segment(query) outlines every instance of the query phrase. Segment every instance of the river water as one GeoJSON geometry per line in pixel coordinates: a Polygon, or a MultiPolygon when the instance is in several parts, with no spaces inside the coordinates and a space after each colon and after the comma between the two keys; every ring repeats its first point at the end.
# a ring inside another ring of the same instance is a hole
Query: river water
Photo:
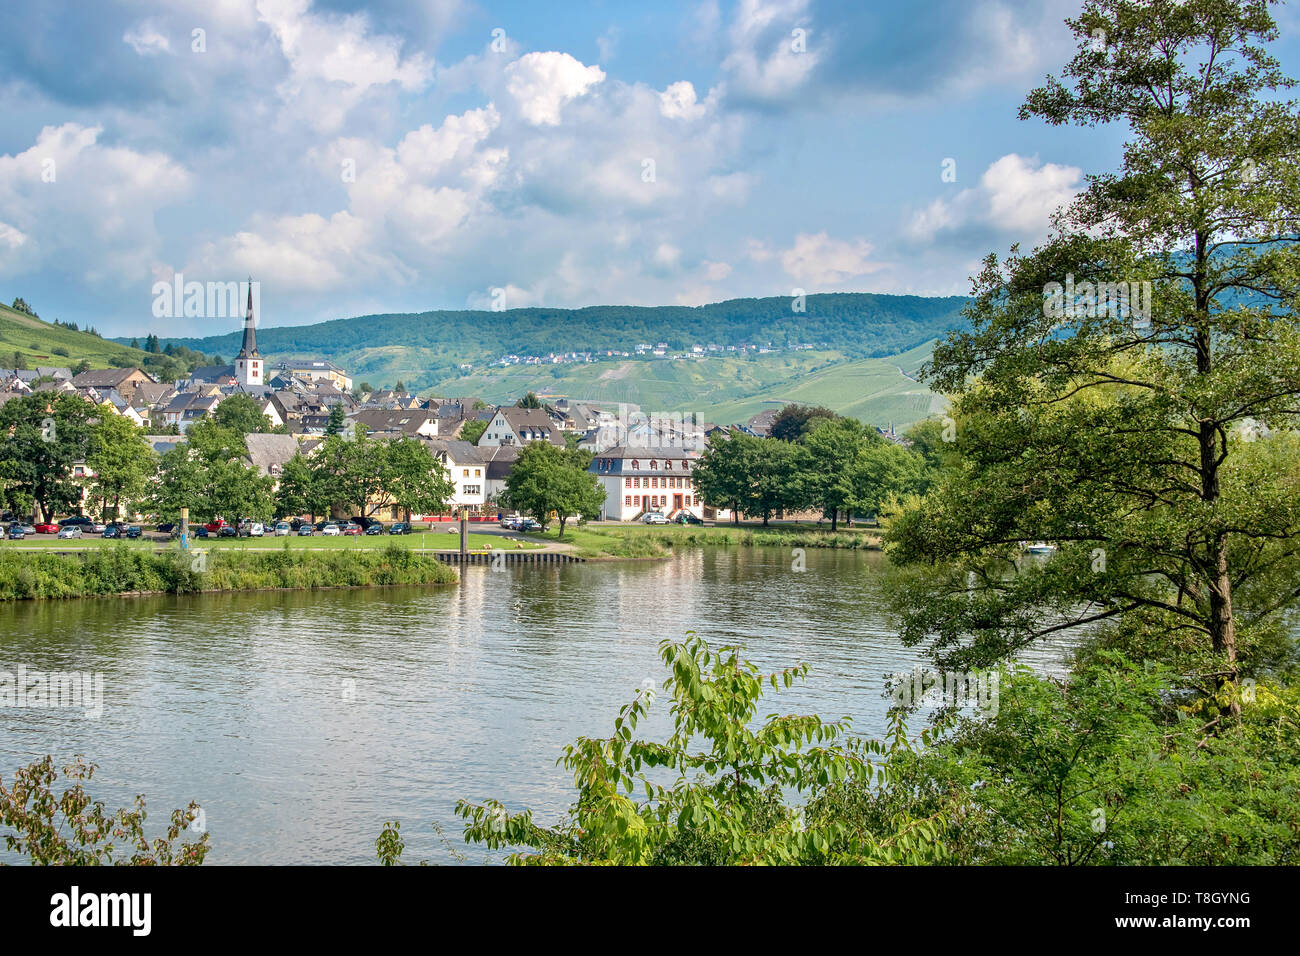
{"type": "MultiPolygon", "coordinates": [[[[466,569],[457,586],[42,602],[0,606],[0,671],[102,673],[103,713],[93,720],[73,708],[0,708],[0,776],[11,783],[14,769],[48,752],[61,763],[80,753],[100,766],[88,791],[113,808],[144,792],[154,824],[193,798],[201,804],[213,846],[208,863],[370,863],[383,821],[400,818],[408,862],[486,861],[485,850],[465,846],[453,809],[456,799],[498,798],[512,810],[532,808],[539,822],[550,822],[572,799],[571,778],[556,762],[563,746],[581,735],[608,735],[616,712],[647,680],[662,684],[657,642],[694,630],[715,644],[740,642],[764,670],[808,661],[810,678],[759,710],[851,717],[856,733],[879,735],[885,728],[885,677],[922,663],[920,651],[901,647],[886,618],[882,557],[873,553],[807,550],[805,571],[795,571],[789,548],[711,548],[688,551],[668,561],[466,569]]],[[[666,699],[658,698],[642,734],[661,739],[668,727],[666,699]]],[[[1027,659],[1049,669],[1060,657],[1060,648],[1044,648],[1027,659]]]]}

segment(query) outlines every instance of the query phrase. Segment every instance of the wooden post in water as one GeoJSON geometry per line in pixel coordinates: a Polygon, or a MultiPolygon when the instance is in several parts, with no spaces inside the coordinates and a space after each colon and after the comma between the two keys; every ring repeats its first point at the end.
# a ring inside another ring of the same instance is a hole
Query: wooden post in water
{"type": "Polygon", "coordinates": [[[459,510],[460,533],[460,553],[462,561],[465,560],[468,550],[467,544],[468,526],[467,517],[463,508],[459,510]]]}

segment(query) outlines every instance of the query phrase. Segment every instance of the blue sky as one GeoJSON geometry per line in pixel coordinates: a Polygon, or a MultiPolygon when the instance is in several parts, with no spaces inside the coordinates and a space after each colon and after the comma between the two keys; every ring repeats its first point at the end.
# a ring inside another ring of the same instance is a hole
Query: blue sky
{"type": "MultiPolygon", "coordinates": [[[[44,316],[92,324],[107,334],[204,334],[228,331],[229,320],[154,319],[152,286],[180,272],[190,281],[259,280],[264,325],[291,325],[365,313],[489,306],[497,289],[506,307],[700,303],[735,297],[838,291],[963,294],[981,256],[1044,237],[1049,212],[1081,187],[1085,173],[1114,167],[1124,130],[1055,128],[1015,119],[1024,94],[1067,60],[1073,47],[1062,21],[1078,4],[1053,0],[928,0],[899,4],[761,0],[638,3],[295,0],[105,0],[97,4],[47,1],[0,9],[0,298],[25,297],[44,316]],[[955,160],[956,181],[942,181],[944,160],[955,160]]],[[[1294,64],[1295,11],[1278,9],[1283,38],[1273,50],[1287,68],[1294,64]]]]}

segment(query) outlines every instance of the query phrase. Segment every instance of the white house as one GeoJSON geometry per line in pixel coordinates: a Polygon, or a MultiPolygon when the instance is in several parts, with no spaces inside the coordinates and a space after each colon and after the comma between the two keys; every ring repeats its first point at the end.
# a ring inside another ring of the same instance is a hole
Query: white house
{"type": "Polygon", "coordinates": [[[656,448],[619,446],[602,451],[594,459],[588,470],[597,476],[605,492],[605,502],[601,516],[602,520],[633,520],[648,511],[659,511],[671,518],[684,510],[699,518],[703,519],[703,503],[694,486],[692,473],[699,459],[698,451],[679,448],[656,448]]]}
{"type": "Polygon", "coordinates": [[[522,446],[533,441],[545,440],[562,447],[566,444],[561,428],[544,409],[528,409],[511,406],[502,406],[497,409],[478,442],[478,446],[522,446]]]}
{"type": "Polygon", "coordinates": [[[468,441],[429,439],[425,443],[446,469],[455,489],[450,505],[453,511],[463,509],[472,515],[484,512],[487,495],[487,456],[468,441]]]}

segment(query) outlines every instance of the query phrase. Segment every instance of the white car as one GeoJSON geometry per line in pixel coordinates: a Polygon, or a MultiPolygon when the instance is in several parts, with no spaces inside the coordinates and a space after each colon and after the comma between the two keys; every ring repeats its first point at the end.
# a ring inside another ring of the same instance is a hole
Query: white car
{"type": "Polygon", "coordinates": [[[264,536],[265,528],[263,524],[258,522],[253,522],[249,524],[247,531],[248,536],[253,537],[259,537],[264,536]]]}
{"type": "Polygon", "coordinates": [[[321,532],[322,535],[329,536],[337,536],[341,534],[341,529],[337,524],[332,523],[325,525],[321,532]]]}
{"type": "Polygon", "coordinates": [[[57,537],[61,539],[79,538],[83,537],[81,527],[74,525],[62,527],[58,533],[57,537]]]}
{"type": "Polygon", "coordinates": [[[657,512],[648,512],[640,518],[643,523],[656,525],[669,523],[668,519],[661,513],[657,512]]]}
{"type": "Polygon", "coordinates": [[[275,526],[273,534],[276,536],[288,536],[291,532],[291,525],[287,522],[278,522],[275,526]]]}

